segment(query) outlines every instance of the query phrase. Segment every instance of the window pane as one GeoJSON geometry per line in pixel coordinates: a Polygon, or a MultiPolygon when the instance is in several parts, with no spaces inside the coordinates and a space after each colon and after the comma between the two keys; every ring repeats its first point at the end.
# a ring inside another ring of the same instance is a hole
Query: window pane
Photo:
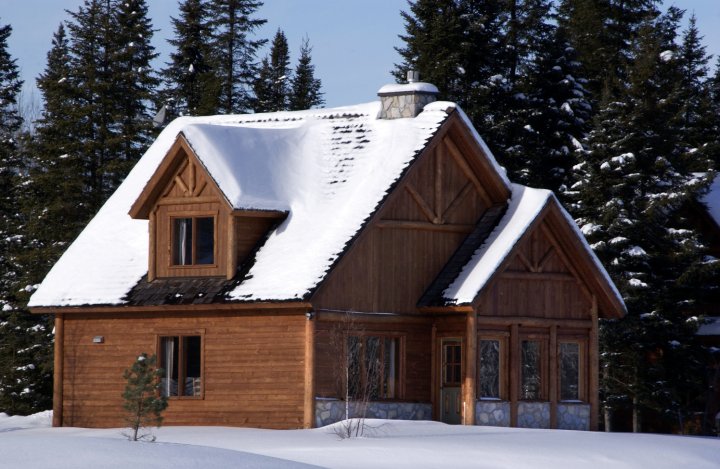
{"type": "Polygon", "coordinates": [[[199,336],[182,337],[183,345],[183,360],[185,383],[183,391],[183,395],[188,396],[196,396],[200,395],[201,385],[201,340],[199,336]]]}
{"type": "Polygon", "coordinates": [[[178,363],[179,344],[178,337],[160,337],[160,361],[159,366],[164,369],[165,373],[161,381],[161,394],[166,397],[178,395],[178,387],[177,383],[179,370],[178,363]]]}
{"type": "Polygon", "coordinates": [[[173,221],[173,265],[192,265],[192,218],[175,218],[173,221]]]}
{"type": "Polygon", "coordinates": [[[579,400],[579,343],[560,343],[560,400],[579,400]]]}
{"type": "Polygon", "coordinates": [[[382,374],[383,368],[380,353],[381,353],[380,346],[381,342],[379,337],[365,337],[364,375],[363,380],[366,384],[367,388],[367,395],[372,399],[377,399],[380,395],[382,374]]]}
{"type": "Polygon", "coordinates": [[[396,397],[396,390],[399,364],[398,360],[397,345],[398,340],[395,338],[385,338],[384,355],[384,391],[382,397],[391,399],[396,397]]]}
{"type": "Polygon", "coordinates": [[[214,264],[214,217],[205,217],[196,219],[196,239],[196,264],[214,264]]]}
{"type": "Polygon", "coordinates": [[[479,349],[480,357],[479,389],[481,398],[500,398],[500,340],[480,340],[480,345],[479,349]]]}
{"type": "Polygon", "coordinates": [[[360,358],[361,344],[360,338],[355,336],[349,336],[347,340],[347,395],[353,398],[360,396],[361,388],[362,375],[360,358]]]}
{"type": "Polygon", "coordinates": [[[540,349],[540,343],[536,341],[522,341],[521,360],[522,358],[521,369],[522,373],[521,382],[521,399],[528,400],[537,400],[541,398],[541,392],[540,349]]]}

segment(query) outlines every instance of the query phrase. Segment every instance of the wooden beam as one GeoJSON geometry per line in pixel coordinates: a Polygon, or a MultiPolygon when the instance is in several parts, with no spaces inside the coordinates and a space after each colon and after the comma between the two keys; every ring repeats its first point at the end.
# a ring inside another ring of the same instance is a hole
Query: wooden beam
{"type": "Polygon", "coordinates": [[[64,318],[63,314],[56,314],[54,322],[55,335],[54,352],[53,396],[53,419],[52,423],[53,427],[61,427],[63,424],[63,400],[64,356],[64,318]]]}
{"type": "Polygon", "coordinates": [[[432,209],[425,201],[421,195],[408,183],[404,187],[418,206],[428,221],[434,224],[440,224],[438,217],[432,209]]]}
{"type": "Polygon", "coordinates": [[[434,199],[436,219],[432,221],[440,224],[444,223],[443,216],[444,211],[443,202],[443,166],[441,156],[439,152],[435,151],[433,156],[435,157],[435,164],[434,199]]]}
{"type": "Polygon", "coordinates": [[[451,138],[445,137],[443,140],[451,156],[458,165],[463,173],[475,187],[479,195],[488,206],[492,206],[493,202],[486,192],[483,186],[477,178],[475,174],[451,138]]]}
{"type": "Polygon", "coordinates": [[[151,282],[156,278],[157,266],[157,252],[156,248],[157,240],[157,219],[156,208],[150,212],[149,217],[148,237],[149,241],[148,252],[149,261],[148,270],[148,281],[151,282]]]}
{"type": "Polygon", "coordinates": [[[197,204],[216,203],[220,202],[220,199],[216,197],[210,196],[194,197],[191,196],[187,197],[166,197],[158,200],[157,205],[176,205],[197,204]]]}
{"type": "Polygon", "coordinates": [[[534,327],[547,328],[556,325],[561,328],[580,329],[590,329],[592,326],[592,321],[588,319],[574,319],[552,318],[524,317],[507,317],[485,316],[478,316],[477,320],[478,324],[485,327],[489,326],[508,327],[516,324],[521,327],[534,327]]]}
{"type": "Polygon", "coordinates": [[[506,271],[501,273],[499,277],[504,279],[517,280],[544,281],[553,281],[574,282],[581,283],[577,278],[569,274],[562,273],[540,272],[506,271]]]}
{"type": "Polygon", "coordinates": [[[304,375],[304,419],[303,426],[307,429],[315,427],[315,333],[315,325],[316,321],[312,312],[309,312],[305,325],[305,353],[304,358],[305,362],[304,375]]]}
{"type": "Polygon", "coordinates": [[[311,303],[303,302],[247,302],[241,303],[194,304],[182,305],[128,306],[119,305],[111,306],[43,307],[37,307],[29,308],[32,314],[50,314],[56,311],[60,311],[64,314],[93,314],[97,313],[106,314],[145,313],[157,313],[161,312],[178,313],[217,312],[227,311],[246,312],[253,314],[259,310],[278,310],[297,309],[303,312],[312,308],[311,303]]]}
{"type": "Polygon", "coordinates": [[[423,230],[429,231],[450,232],[464,233],[468,234],[472,232],[474,228],[474,225],[464,224],[435,224],[427,222],[419,222],[399,220],[380,220],[377,224],[378,228],[400,229],[423,230]]]}
{"type": "Polygon", "coordinates": [[[440,371],[438,367],[438,354],[437,339],[438,341],[437,332],[437,325],[433,322],[431,333],[431,370],[430,383],[431,397],[432,419],[438,421],[440,418],[438,395],[440,378],[440,371]]]}
{"type": "Polygon", "coordinates": [[[550,428],[553,429],[557,428],[557,419],[558,401],[559,397],[558,392],[559,381],[558,352],[557,333],[558,327],[556,324],[550,327],[549,362],[549,390],[550,412],[550,428]]]}
{"type": "Polygon", "coordinates": [[[236,226],[237,221],[235,217],[231,216],[226,216],[227,224],[227,247],[226,251],[227,255],[226,262],[226,279],[230,280],[235,277],[237,271],[238,257],[238,244],[236,234],[237,233],[236,226]]]}
{"type": "Polygon", "coordinates": [[[600,408],[599,395],[599,345],[598,310],[597,297],[593,294],[591,307],[592,325],[590,332],[589,349],[589,357],[588,388],[590,407],[590,430],[595,431],[598,429],[598,421],[600,408]]]}
{"type": "Polygon", "coordinates": [[[510,367],[509,371],[510,399],[510,427],[517,427],[518,421],[519,382],[521,370],[520,357],[519,326],[517,323],[512,323],[510,333],[510,367]]]}
{"type": "Polygon", "coordinates": [[[446,215],[452,213],[460,204],[464,199],[473,189],[472,183],[468,182],[452,201],[446,209],[442,212],[442,216],[444,219],[446,215]]]}
{"type": "Polygon", "coordinates": [[[475,425],[476,387],[477,355],[477,311],[474,311],[467,314],[466,319],[465,346],[465,359],[463,393],[463,425],[475,425]]]}

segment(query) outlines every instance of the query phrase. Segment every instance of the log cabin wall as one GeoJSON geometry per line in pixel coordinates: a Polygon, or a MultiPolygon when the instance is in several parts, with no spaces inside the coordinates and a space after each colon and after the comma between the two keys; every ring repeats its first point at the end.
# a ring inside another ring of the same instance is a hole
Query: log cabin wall
{"type": "Polygon", "coordinates": [[[303,422],[305,326],[305,310],[291,311],[264,310],[255,314],[226,312],[208,313],[98,314],[66,314],[64,322],[63,425],[89,427],[124,427],[121,395],[125,385],[123,373],[142,352],[157,353],[159,336],[200,335],[202,347],[202,385],[200,397],[172,397],[164,416],[164,425],[224,425],[266,428],[302,428],[303,422]],[[94,337],[103,337],[103,343],[93,343],[94,337]]]}

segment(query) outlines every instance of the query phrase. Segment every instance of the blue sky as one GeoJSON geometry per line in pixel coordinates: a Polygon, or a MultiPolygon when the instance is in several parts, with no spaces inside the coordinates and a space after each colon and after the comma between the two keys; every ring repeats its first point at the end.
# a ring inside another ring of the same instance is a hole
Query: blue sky
{"type": "MultiPolygon", "coordinates": [[[[398,35],[404,32],[403,23],[399,13],[401,9],[407,10],[407,2],[403,0],[267,0],[256,16],[269,20],[257,36],[271,39],[278,27],[284,30],[289,42],[294,61],[304,36],[308,36],[313,47],[313,57],[317,76],[322,78],[327,107],[347,105],[374,100],[378,89],[383,85],[394,81],[390,74],[393,64],[400,60],[393,47],[401,45],[398,35]]],[[[68,19],[65,9],[75,11],[83,0],[0,0],[0,24],[12,24],[13,33],[9,40],[10,52],[17,61],[26,84],[26,99],[30,99],[35,78],[43,70],[52,35],[61,21],[68,19]]],[[[720,0],[676,0],[671,3],[696,14],[700,30],[710,53],[720,55],[720,0]]],[[[151,18],[157,31],[153,39],[154,45],[161,54],[159,69],[166,60],[169,48],[165,40],[173,35],[169,18],[177,15],[178,0],[148,0],[151,18]]]]}

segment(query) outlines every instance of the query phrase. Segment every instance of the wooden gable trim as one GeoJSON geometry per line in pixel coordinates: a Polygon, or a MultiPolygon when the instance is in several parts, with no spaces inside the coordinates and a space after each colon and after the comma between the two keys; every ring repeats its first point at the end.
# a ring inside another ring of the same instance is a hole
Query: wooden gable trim
{"type": "Polygon", "coordinates": [[[187,187],[181,179],[176,177],[177,173],[186,165],[188,160],[192,160],[195,164],[191,166],[191,172],[194,176],[195,167],[205,168],[187,141],[184,135],[180,133],[160,164],[146,184],[143,190],[131,207],[129,214],[133,219],[149,219],[151,211],[157,204],[176,204],[203,203],[223,201],[228,210],[232,209],[230,204],[210,174],[205,171],[206,182],[198,187],[187,187]],[[173,177],[176,183],[192,194],[190,197],[162,197],[173,177]],[[218,194],[218,198],[199,195],[208,183],[211,187],[214,193],[218,194]]]}
{"type": "Polygon", "coordinates": [[[313,308],[311,303],[299,301],[286,301],[284,302],[258,302],[207,304],[179,305],[133,306],[118,305],[96,306],[48,306],[30,308],[30,312],[34,314],[54,314],[58,315],[69,314],[84,314],[95,313],[112,314],[135,313],[200,313],[204,312],[231,311],[253,313],[260,311],[277,310],[289,310],[294,309],[304,311],[309,311],[313,308]]]}
{"type": "Polygon", "coordinates": [[[474,309],[479,309],[485,292],[489,291],[499,278],[522,277],[526,279],[533,275],[538,279],[546,279],[577,282],[585,295],[591,302],[597,299],[603,317],[610,318],[617,318],[622,317],[626,310],[623,304],[617,299],[611,286],[582,246],[582,241],[578,239],[575,231],[569,226],[567,220],[560,211],[561,209],[556,199],[550,198],[542,209],[517,242],[508,253],[505,258],[482,289],[476,293],[475,297],[471,304],[474,309]],[[556,247],[555,251],[573,275],[567,275],[534,273],[522,274],[507,271],[508,266],[518,253],[518,248],[538,229],[545,233],[549,242],[556,247]]]}

